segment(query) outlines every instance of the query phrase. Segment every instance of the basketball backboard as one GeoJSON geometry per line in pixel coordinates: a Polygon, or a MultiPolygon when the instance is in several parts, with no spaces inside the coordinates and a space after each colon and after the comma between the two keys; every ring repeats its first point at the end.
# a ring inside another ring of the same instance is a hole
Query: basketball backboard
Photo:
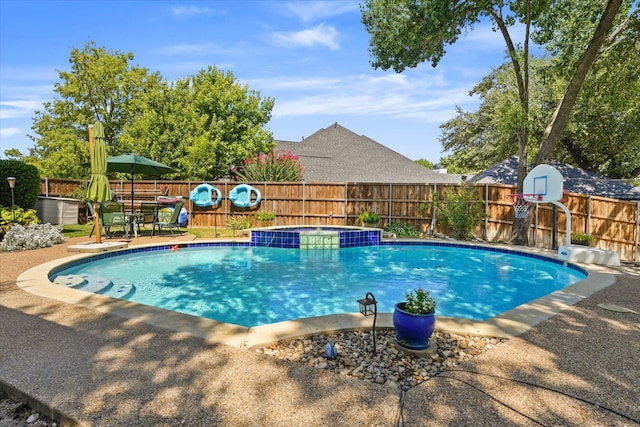
{"type": "Polygon", "coordinates": [[[558,201],[563,198],[563,176],[557,169],[552,166],[545,164],[541,164],[532,169],[524,179],[523,188],[524,199],[533,202],[543,203],[547,202],[558,201]],[[526,195],[534,194],[537,196],[528,198],[526,195]]]}

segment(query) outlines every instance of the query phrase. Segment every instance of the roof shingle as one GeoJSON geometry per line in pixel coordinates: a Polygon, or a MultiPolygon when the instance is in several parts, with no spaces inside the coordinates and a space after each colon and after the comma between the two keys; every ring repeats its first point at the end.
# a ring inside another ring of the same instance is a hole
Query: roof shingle
{"type": "Polygon", "coordinates": [[[309,182],[373,182],[396,183],[459,183],[459,176],[439,173],[432,171],[402,155],[365,136],[358,135],[336,123],[326,128],[321,129],[300,142],[282,141],[277,141],[276,150],[282,150],[289,151],[298,156],[303,169],[303,180],[309,182]]]}

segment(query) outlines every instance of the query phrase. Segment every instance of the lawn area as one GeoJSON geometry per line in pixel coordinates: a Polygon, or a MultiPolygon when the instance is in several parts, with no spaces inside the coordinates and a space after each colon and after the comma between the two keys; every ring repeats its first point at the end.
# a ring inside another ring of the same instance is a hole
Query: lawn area
{"type": "MultiPolygon", "coordinates": [[[[210,238],[221,237],[226,238],[235,236],[233,230],[225,228],[181,228],[181,230],[194,235],[198,238],[210,238]]],[[[63,225],[63,233],[65,237],[88,237],[93,227],[93,223],[86,223],[88,224],[72,225],[63,225]]]]}

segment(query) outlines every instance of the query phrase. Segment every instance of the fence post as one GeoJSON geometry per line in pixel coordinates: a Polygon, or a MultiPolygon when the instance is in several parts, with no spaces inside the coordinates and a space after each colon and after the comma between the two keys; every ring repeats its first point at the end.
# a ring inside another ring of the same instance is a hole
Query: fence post
{"type": "Polygon", "coordinates": [[[488,229],[489,213],[488,196],[489,198],[488,183],[485,183],[484,207],[485,211],[484,226],[484,239],[488,241],[488,229]]]}
{"type": "Polygon", "coordinates": [[[389,183],[389,195],[388,199],[389,203],[388,208],[388,225],[391,224],[392,212],[392,200],[393,184],[391,183],[389,183]]]}
{"type": "Polygon", "coordinates": [[[592,234],[591,225],[591,218],[592,200],[591,195],[588,195],[587,200],[587,216],[586,233],[591,234],[592,234]]]}
{"type": "Polygon", "coordinates": [[[306,183],[302,182],[302,192],[303,190],[302,199],[302,225],[305,225],[305,205],[306,197],[305,184],[306,183]]]}
{"type": "Polygon", "coordinates": [[[634,253],[634,261],[638,261],[639,259],[638,248],[639,243],[640,225],[640,201],[638,201],[636,205],[635,231],[634,253]]]}
{"type": "Polygon", "coordinates": [[[344,187],[344,198],[345,202],[344,215],[344,225],[347,225],[348,223],[348,182],[345,182],[344,187]]]}
{"type": "Polygon", "coordinates": [[[436,220],[437,218],[436,213],[437,199],[436,201],[437,193],[437,183],[433,183],[432,205],[432,218],[430,228],[430,232],[431,236],[435,235],[436,220]]]}

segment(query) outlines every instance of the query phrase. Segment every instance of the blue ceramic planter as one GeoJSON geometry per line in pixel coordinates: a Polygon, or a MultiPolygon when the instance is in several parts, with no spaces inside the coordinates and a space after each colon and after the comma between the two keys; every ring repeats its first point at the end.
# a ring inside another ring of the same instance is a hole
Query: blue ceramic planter
{"type": "Polygon", "coordinates": [[[399,344],[404,347],[415,350],[423,350],[428,348],[430,344],[430,337],[435,329],[435,314],[433,313],[423,315],[410,313],[404,310],[405,302],[395,304],[395,309],[393,315],[393,321],[396,332],[396,339],[399,344]]]}

